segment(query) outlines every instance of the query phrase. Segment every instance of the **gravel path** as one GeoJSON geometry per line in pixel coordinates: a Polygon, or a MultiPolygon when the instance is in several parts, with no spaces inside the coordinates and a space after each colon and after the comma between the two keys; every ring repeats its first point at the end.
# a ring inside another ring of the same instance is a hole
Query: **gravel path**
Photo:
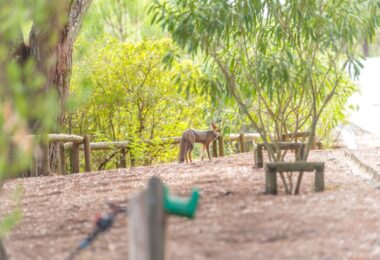
{"type": "MultiPolygon", "coordinates": [[[[83,237],[92,230],[95,212],[107,212],[106,201],[123,202],[145,187],[147,180],[154,175],[159,176],[170,188],[172,194],[187,196],[192,187],[199,187],[201,191],[200,207],[194,220],[175,217],[170,217],[168,225],[168,247],[170,259],[349,259],[380,259],[380,204],[380,192],[376,185],[371,185],[361,176],[355,175],[346,162],[343,151],[314,151],[311,156],[311,161],[326,161],[325,177],[326,191],[322,193],[313,193],[312,188],[313,174],[305,174],[301,194],[297,196],[289,196],[281,193],[277,196],[263,195],[264,185],[264,171],[253,168],[252,153],[241,154],[188,165],[170,164],[104,172],[10,180],[5,185],[0,195],[0,215],[11,211],[15,206],[12,194],[19,187],[23,188],[22,199],[20,205],[24,218],[8,236],[5,241],[5,245],[12,259],[64,259],[76,246],[83,237]]],[[[120,215],[111,231],[102,236],[87,250],[76,259],[127,259],[128,251],[127,218],[120,215]]]]}

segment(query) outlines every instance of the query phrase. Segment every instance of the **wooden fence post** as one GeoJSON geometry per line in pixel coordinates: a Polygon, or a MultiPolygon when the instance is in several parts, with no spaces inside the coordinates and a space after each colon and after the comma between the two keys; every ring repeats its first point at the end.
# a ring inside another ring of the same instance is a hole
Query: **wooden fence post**
{"type": "Polygon", "coordinates": [[[80,144],[76,143],[73,143],[71,151],[71,156],[70,160],[71,164],[71,169],[72,173],[79,173],[79,148],[80,144]]]}
{"type": "Polygon", "coordinates": [[[38,166],[38,157],[36,157],[34,153],[33,154],[30,166],[30,177],[37,177],[38,175],[37,164],[38,166]]]}
{"type": "Polygon", "coordinates": [[[42,174],[43,171],[44,157],[45,156],[42,145],[41,146],[41,141],[39,137],[38,138],[34,136],[33,139],[33,144],[32,159],[30,167],[30,176],[36,177],[42,174]]]}
{"type": "Polygon", "coordinates": [[[217,141],[216,140],[212,142],[212,156],[216,158],[217,156],[218,158],[217,149],[217,141]]]}
{"type": "Polygon", "coordinates": [[[276,195],[277,193],[277,185],[276,168],[274,167],[269,167],[267,164],[265,175],[265,193],[267,194],[271,194],[276,195]]]}
{"type": "Polygon", "coordinates": [[[304,156],[306,147],[305,143],[304,145],[303,143],[301,147],[300,150],[301,148],[300,153],[300,160],[304,160],[304,156]]]}
{"type": "Polygon", "coordinates": [[[295,161],[300,161],[302,157],[302,149],[303,151],[302,147],[299,147],[295,149],[295,161]]]}
{"type": "Polygon", "coordinates": [[[305,149],[305,145],[303,142],[300,146],[295,149],[295,155],[296,161],[298,161],[303,160],[305,149]]]}
{"type": "Polygon", "coordinates": [[[316,168],[315,177],[315,191],[317,192],[324,191],[324,164],[321,166],[316,168]]]}
{"type": "Polygon", "coordinates": [[[85,167],[85,171],[87,172],[91,172],[91,152],[90,143],[90,139],[89,135],[85,135],[84,138],[84,149],[85,167]]]}
{"type": "Polygon", "coordinates": [[[223,157],[224,155],[224,140],[222,135],[221,134],[218,138],[219,155],[219,157],[223,157]]]}
{"type": "Polygon", "coordinates": [[[8,255],[7,254],[4,245],[3,247],[3,243],[1,239],[0,240],[0,259],[5,260],[9,259],[8,258],[8,255]]]}
{"type": "Polygon", "coordinates": [[[42,137],[41,147],[42,149],[42,175],[46,176],[49,175],[50,169],[49,151],[49,144],[48,137],[47,135],[42,137]]]}
{"type": "Polygon", "coordinates": [[[131,167],[134,167],[136,163],[136,160],[134,155],[130,150],[130,163],[131,167]]]}
{"type": "Polygon", "coordinates": [[[163,204],[163,186],[161,182],[158,178],[154,177],[149,182],[148,189],[129,201],[128,216],[129,251],[129,260],[165,260],[166,220],[163,204]]]}
{"type": "Polygon", "coordinates": [[[126,149],[121,149],[120,154],[120,158],[119,167],[122,168],[126,168],[126,149]]]}
{"type": "Polygon", "coordinates": [[[263,168],[263,154],[262,147],[260,145],[256,145],[254,148],[254,153],[255,167],[258,168],[263,168]]]}
{"type": "Polygon", "coordinates": [[[66,174],[66,163],[65,156],[64,143],[60,142],[59,142],[58,146],[59,158],[59,173],[62,175],[66,174]]]}
{"type": "Polygon", "coordinates": [[[240,133],[239,137],[240,147],[240,152],[243,153],[245,152],[245,142],[244,133],[240,133]]]}

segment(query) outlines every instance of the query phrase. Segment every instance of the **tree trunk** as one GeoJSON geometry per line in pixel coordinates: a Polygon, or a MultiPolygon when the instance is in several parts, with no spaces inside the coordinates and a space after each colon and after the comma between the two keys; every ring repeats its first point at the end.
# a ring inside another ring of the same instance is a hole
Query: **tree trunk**
{"type": "MultiPolygon", "coordinates": [[[[47,4],[51,14],[45,23],[34,23],[29,36],[30,52],[30,56],[36,60],[37,68],[38,72],[45,76],[46,81],[44,87],[38,91],[37,95],[43,95],[52,90],[57,94],[58,100],[58,110],[57,121],[54,129],[40,129],[40,125],[38,121],[31,122],[30,127],[33,133],[54,131],[59,134],[65,121],[66,103],[69,90],[69,86],[72,67],[72,61],[73,45],[79,31],[84,15],[91,3],[91,0],[64,0],[47,4]]],[[[50,147],[50,154],[51,170],[56,171],[58,167],[58,145],[50,147]]]]}

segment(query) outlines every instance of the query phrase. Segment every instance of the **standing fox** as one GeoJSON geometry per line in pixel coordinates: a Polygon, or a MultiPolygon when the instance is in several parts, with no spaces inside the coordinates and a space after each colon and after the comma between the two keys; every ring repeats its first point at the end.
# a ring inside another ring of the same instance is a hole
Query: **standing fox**
{"type": "Polygon", "coordinates": [[[194,143],[201,143],[203,144],[201,160],[203,161],[204,155],[204,151],[207,150],[208,158],[211,160],[209,149],[209,144],[219,137],[220,133],[220,129],[217,128],[216,124],[212,123],[212,130],[202,131],[200,130],[188,129],[184,131],[181,139],[180,146],[179,159],[179,163],[183,163],[184,161],[188,162],[188,158],[190,162],[192,162],[191,153],[194,147],[194,143]]]}

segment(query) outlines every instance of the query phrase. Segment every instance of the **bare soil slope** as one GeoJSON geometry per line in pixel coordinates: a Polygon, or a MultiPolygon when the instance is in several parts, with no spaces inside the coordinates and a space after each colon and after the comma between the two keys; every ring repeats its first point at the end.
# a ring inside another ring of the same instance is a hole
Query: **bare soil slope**
{"type": "MultiPolygon", "coordinates": [[[[344,163],[342,152],[330,152],[314,151],[311,156],[312,161],[326,161],[325,175],[326,191],[322,193],[313,193],[312,188],[313,175],[309,173],[305,174],[302,192],[300,196],[290,196],[282,194],[275,196],[263,195],[264,187],[264,171],[253,167],[253,157],[251,153],[236,155],[188,165],[171,164],[95,173],[89,173],[66,176],[55,176],[9,180],[0,195],[0,215],[10,212],[15,206],[11,194],[18,186],[22,186],[24,190],[21,204],[23,219],[5,240],[5,245],[12,259],[64,259],[78,244],[80,240],[92,230],[95,212],[108,212],[106,202],[112,201],[122,202],[133,196],[135,192],[142,190],[151,176],[159,176],[170,188],[172,194],[188,196],[192,187],[198,187],[201,191],[200,207],[194,220],[175,217],[170,217],[168,239],[169,255],[171,259],[340,259],[380,259],[380,190],[358,176],[351,174],[350,170],[344,163]]],[[[91,248],[83,252],[77,259],[128,259],[128,241],[127,218],[121,214],[111,230],[97,239],[91,248]]]]}

